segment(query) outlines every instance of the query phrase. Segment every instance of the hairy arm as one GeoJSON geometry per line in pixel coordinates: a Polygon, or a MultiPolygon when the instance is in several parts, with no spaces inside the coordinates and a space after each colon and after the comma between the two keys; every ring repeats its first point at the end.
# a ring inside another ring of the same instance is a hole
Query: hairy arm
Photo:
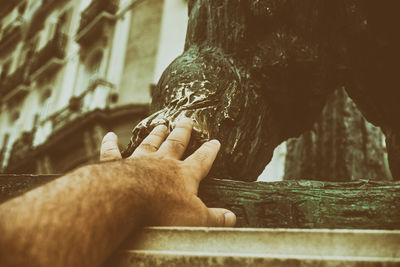
{"type": "Polygon", "coordinates": [[[145,185],[138,183],[138,179],[131,179],[126,175],[121,175],[122,171],[139,178],[134,165],[128,167],[119,163],[123,168],[111,168],[118,162],[82,167],[44,186],[29,192],[21,197],[11,200],[0,207],[0,230],[1,234],[0,243],[0,258],[1,266],[14,265],[23,266],[28,263],[34,266],[79,266],[98,265],[110,251],[114,250],[128,234],[142,223],[143,211],[140,207],[144,204],[146,193],[145,185]]]}
{"type": "Polygon", "coordinates": [[[102,148],[102,159],[110,161],[79,168],[56,180],[9,201],[0,206],[0,266],[97,266],[104,262],[127,236],[143,225],[222,226],[234,226],[235,218],[231,212],[223,209],[208,209],[197,196],[198,183],[207,174],[218,151],[219,145],[217,141],[207,142],[193,154],[184,160],[180,160],[190,138],[192,123],[185,121],[180,123],[168,137],[165,127],[157,127],[144,141],[128,160],[120,160],[115,137],[111,135],[105,137],[102,148]]]}

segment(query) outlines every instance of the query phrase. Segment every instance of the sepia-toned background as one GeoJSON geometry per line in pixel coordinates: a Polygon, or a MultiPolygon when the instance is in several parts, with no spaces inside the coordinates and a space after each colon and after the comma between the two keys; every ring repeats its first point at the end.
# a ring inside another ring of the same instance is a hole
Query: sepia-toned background
{"type": "Polygon", "coordinates": [[[119,135],[122,146],[126,145],[130,137],[130,133],[135,124],[148,113],[148,107],[151,100],[151,87],[159,78],[164,68],[183,50],[187,20],[187,2],[183,0],[145,0],[141,1],[123,0],[14,0],[1,2],[0,63],[1,73],[0,160],[3,171],[14,173],[62,173],[83,163],[97,160],[101,140],[106,131],[114,131],[119,135]]]}

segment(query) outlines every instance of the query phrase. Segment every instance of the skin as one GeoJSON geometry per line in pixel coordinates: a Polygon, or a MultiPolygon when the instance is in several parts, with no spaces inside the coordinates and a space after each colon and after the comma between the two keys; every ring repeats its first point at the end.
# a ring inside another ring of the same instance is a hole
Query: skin
{"type": "Polygon", "coordinates": [[[127,236],[134,237],[136,231],[145,225],[180,226],[234,226],[237,217],[231,212],[224,209],[208,208],[197,196],[199,183],[208,173],[220,147],[219,141],[213,140],[205,143],[196,151],[185,159],[181,159],[190,139],[193,123],[188,119],[183,119],[177,123],[170,135],[166,126],[157,126],[133,153],[128,159],[122,161],[116,134],[108,133],[103,139],[101,149],[101,163],[81,167],[52,182],[28,192],[1,205],[0,210],[0,266],[99,266],[117,249],[127,236]]]}

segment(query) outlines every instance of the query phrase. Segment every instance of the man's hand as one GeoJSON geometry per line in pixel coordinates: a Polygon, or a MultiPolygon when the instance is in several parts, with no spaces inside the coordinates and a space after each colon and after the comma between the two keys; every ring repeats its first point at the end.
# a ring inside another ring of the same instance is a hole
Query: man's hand
{"type": "MultiPolygon", "coordinates": [[[[207,208],[197,196],[199,183],[208,173],[220,148],[220,143],[216,140],[212,140],[203,144],[199,149],[185,159],[181,160],[189,142],[193,124],[190,119],[183,119],[177,123],[173,131],[168,136],[168,130],[166,126],[162,125],[155,127],[128,159],[120,161],[128,166],[132,164],[141,168],[143,183],[146,183],[145,190],[146,205],[142,208],[146,210],[148,221],[145,223],[153,225],[174,226],[235,226],[236,216],[229,210],[217,208],[207,208]]],[[[102,142],[100,160],[104,161],[121,160],[121,154],[118,148],[118,137],[113,133],[107,133],[102,142]]],[[[110,162],[110,166],[116,163],[110,162]]]]}
{"type": "Polygon", "coordinates": [[[181,160],[190,138],[192,124],[190,120],[185,120],[178,123],[170,135],[164,126],[157,126],[128,159],[122,160],[117,145],[117,137],[111,133],[106,135],[102,144],[101,153],[102,163],[83,166],[55,180],[0,205],[0,266],[100,266],[121,244],[127,237],[144,225],[209,226],[234,226],[236,218],[232,212],[222,209],[208,209],[197,196],[198,184],[208,173],[219,149],[219,142],[214,140],[204,144],[194,153],[185,159],[181,160]]]}

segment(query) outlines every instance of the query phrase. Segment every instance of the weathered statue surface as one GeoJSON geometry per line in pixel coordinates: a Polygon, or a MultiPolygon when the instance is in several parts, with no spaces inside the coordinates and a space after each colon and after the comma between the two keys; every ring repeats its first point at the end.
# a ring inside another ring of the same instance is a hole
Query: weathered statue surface
{"type": "Polygon", "coordinates": [[[162,123],[171,126],[179,117],[188,116],[195,121],[195,130],[191,145],[192,150],[205,140],[215,138],[221,141],[222,148],[212,170],[214,176],[239,180],[255,180],[272,157],[273,150],[282,141],[297,135],[310,128],[320,113],[328,96],[339,86],[344,86],[367,119],[382,128],[386,136],[391,171],[394,178],[400,179],[400,108],[398,95],[399,85],[399,43],[397,35],[400,18],[397,14],[400,3],[395,0],[334,0],[190,0],[189,5],[189,22],[184,53],[180,56],[166,69],[153,93],[152,114],[136,126],[130,143],[124,154],[130,154],[154,126],[162,123]]]}

